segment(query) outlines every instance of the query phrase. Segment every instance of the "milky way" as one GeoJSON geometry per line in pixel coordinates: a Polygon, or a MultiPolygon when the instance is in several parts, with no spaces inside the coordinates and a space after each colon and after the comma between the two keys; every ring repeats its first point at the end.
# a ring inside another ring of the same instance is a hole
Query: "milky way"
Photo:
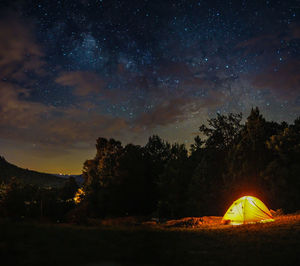
{"type": "Polygon", "coordinates": [[[271,120],[292,122],[300,113],[300,1],[136,1],[57,1],[8,1],[1,4],[0,35],[0,154],[21,166],[49,172],[79,173],[84,160],[93,156],[95,139],[100,136],[113,137],[125,143],[145,144],[149,135],[156,134],[167,140],[190,144],[197,133],[199,126],[217,113],[243,112],[246,117],[252,106],[258,106],[266,118],[271,120]]]}

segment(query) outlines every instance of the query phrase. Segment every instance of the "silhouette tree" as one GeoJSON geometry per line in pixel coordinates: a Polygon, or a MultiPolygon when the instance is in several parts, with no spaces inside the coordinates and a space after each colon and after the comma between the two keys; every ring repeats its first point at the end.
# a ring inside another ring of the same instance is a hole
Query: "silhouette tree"
{"type": "Polygon", "coordinates": [[[79,187],[74,177],[72,176],[70,176],[67,181],[66,181],[64,185],[60,190],[59,194],[60,198],[64,200],[73,199],[75,195],[75,194],[79,187]]]}
{"type": "Polygon", "coordinates": [[[299,194],[300,188],[300,178],[299,180],[300,168],[299,162],[300,160],[300,117],[294,121],[294,124],[289,126],[286,124],[284,129],[278,135],[272,135],[266,143],[268,149],[273,153],[273,160],[267,165],[265,170],[262,174],[265,182],[265,186],[268,187],[270,201],[278,208],[283,208],[288,211],[298,210],[300,206],[299,203],[300,198],[299,194]]]}
{"type": "Polygon", "coordinates": [[[183,216],[187,213],[185,208],[187,200],[187,190],[189,182],[189,171],[187,171],[188,163],[188,156],[187,151],[184,145],[180,145],[176,143],[171,146],[169,161],[168,159],[165,165],[164,170],[160,176],[158,183],[160,195],[160,199],[158,203],[158,212],[159,216],[168,217],[174,217],[183,216]]]}
{"type": "MultiPolygon", "coordinates": [[[[97,150],[94,159],[88,160],[84,163],[83,176],[85,180],[83,188],[85,194],[83,202],[79,204],[82,212],[90,216],[125,215],[150,215],[157,214],[161,217],[178,217],[188,215],[194,215],[198,216],[222,214],[227,203],[246,193],[254,194],[278,207],[282,206],[290,211],[297,209],[299,200],[300,148],[300,117],[292,125],[266,121],[257,107],[252,109],[244,124],[241,124],[242,114],[217,115],[216,118],[208,119],[207,125],[201,125],[199,129],[204,138],[196,136],[188,154],[185,146],[177,143],[171,144],[163,140],[157,135],[151,136],[144,147],[130,144],[123,147],[120,142],[113,139],[98,138],[96,145],[97,150]]],[[[69,183],[70,195],[74,192],[69,183]]]]}
{"type": "Polygon", "coordinates": [[[231,113],[227,115],[222,115],[218,113],[216,118],[208,119],[208,126],[204,125],[205,124],[201,125],[199,129],[202,134],[207,137],[204,145],[208,148],[212,148],[221,151],[228,150],[237,140],[239,136],[242,127],[240,123],[242,119],[242,113],[236,114],[231,113]]]}

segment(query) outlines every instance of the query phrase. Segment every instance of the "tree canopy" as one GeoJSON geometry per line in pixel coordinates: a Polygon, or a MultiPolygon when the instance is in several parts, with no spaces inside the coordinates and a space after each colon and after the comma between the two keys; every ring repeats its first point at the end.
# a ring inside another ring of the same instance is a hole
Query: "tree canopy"
{"type": "Polygon", "coordinates": [[[113,139],[98,138],[96,145],[96,154],[94,159],[88,160],[84,163],[83,174],[85,178],[84,188],[87,194],[86,201],[95,209],[93,213],[100,216],[123,215],[153,215],[163,217],[178,217],[190,215],[222,215],[227,205],[241,194],[248,193],[258,196],[275,208],[284,208],[288,211],[299,210],[299,197],[300,187],[299,183],[300,169],[298,165],[300,158],[300,117],[291,126],[285,122],[279,123],[266,120],[257,107],[252,109],[244,124],[242,121],[242,113],[224,115],[218,114],[199,127],[199,134],[195,138],[188,151],[184,144],[172,143],[163,140],[157,135],[151,136],[145,146],[129,144],[124,147],[120,142],[113,139]]]}

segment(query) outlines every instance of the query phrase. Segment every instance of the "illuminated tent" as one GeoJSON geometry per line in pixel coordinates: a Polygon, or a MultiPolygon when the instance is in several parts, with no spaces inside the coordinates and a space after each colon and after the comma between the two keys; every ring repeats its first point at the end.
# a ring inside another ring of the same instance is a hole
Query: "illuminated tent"
{"type": "Polygon", "coordinates": [[[222,219],[222,223],[235,225],[251,223],[262,222],[269,222],[274,220],[269,210],[264,203],[257,198],[252,196],[244,196],[233,202],[233,203],[227,211],[222,219]]]}

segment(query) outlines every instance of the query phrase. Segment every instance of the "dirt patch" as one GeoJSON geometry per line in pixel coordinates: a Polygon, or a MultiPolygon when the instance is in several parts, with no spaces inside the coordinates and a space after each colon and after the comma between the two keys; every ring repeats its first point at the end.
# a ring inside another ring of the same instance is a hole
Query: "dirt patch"
{"type": "Polygon", "coordinates": [[[181,219],[171,220],[166,221],[163,225],[166,227],[193,227],[191,228],[198,227],[204,225],[216,225],[221,223],[222,217],[216,216],[205,216],[203,217],[186,217],[181,219]]]}
{"type": "Polygon", "coordinates": [[[145,220],[146,219],[142,217],[128,216],[128,217],[110,218],[103,219],[99,220],[99,225],[110,226],[118,226],[122,225],[129,226],[134,226],[141,225],[145,220]]]}
{"type": "Polygon", "coordinates": [[[159,219],[151,218],[153,219],[148,219],[144,217],[139,217],[129,216],[131,217],[126,217],[99,219],[90,219],[88,224],[96,226],[98,225],[107,226],[140,226],[138,225],[153,227],[157,226],[169,228],[170,227],[189,227],[193,228],[198,227],[205,225],[218,225],[221,223],[222,217],[216,216],[192,217],[186,217],[179,219],[170,220],[164,221],[160,221],[159,219]]]}
{"type": "MultiPolygon", "coordinates": [[[[165,220],[163,221],[156,218],[139,217],[131,216],[127,217],[108,218],[102,219],[88,219],[88,225],[98,227],[104,226],[107,227],[114,227],[118,226],[131,227],[140,227],[138,226],[153,228],[163,229],[172,228],[201,229],[225,229],[233,226],[222,223],[222,216],[214,216],[192,217],[186,217],[179,219],[165,220]]],[[[291,214],[289,215],[283,215],[274,217],[274,222],[269,223],[268,222],[266,226],[271,227],[274,225],[294,225],[299,226],[300,220],[300,214],[291,214]]],[[[265,223],[259,223],[255,224],[258,229],[259,226],[263,227],[265,223]]]]}

